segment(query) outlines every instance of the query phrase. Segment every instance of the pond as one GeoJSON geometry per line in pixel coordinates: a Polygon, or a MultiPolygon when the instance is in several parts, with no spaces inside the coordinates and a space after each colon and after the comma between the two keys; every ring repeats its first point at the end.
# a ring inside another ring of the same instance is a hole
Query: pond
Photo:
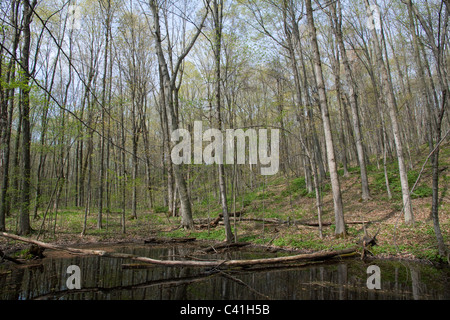
{"type": "MultiPolygon", "coordinates": [[[[428,264],[392,261],[374,261],[364,262],[358,259],[348,259],[334,262],[284,266],[280,268],[236,269],[219,272],[204,268],[171,268],[156,266],[145,268],[132,268],[133,261],[121,259],[92,256],[76,256],[48,251],[45,258],[30,266],[14,266],[4,263],[0,265],[0,300],[246,300],[430,300],[450,300],[450,267],[437,268],[428,264]],[[381,289],[369,289],[366,282],[370,276],[367,271],[370,265],[377,265],[380,269],[381,289]],[[72,290],[67,287],[67,281],[71,274],[67,272],[68,266],[79,266],[81,288],[72,290]]],[[[184,246],[128,245],[126,246],[114,246],[114,251],[161,259],[172,259],[179,260],[195,251],[194,247],[184,246]]],[[[252,248],[236,250],[221,255],[195,256],[202,259],[250,259],[276,256],[275,254],[252,248]]]]}

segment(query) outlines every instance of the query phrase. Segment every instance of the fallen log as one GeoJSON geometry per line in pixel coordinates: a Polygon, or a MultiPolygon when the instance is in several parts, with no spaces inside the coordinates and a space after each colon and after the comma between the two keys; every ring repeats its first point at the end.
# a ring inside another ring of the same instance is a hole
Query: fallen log
{"type": "Polygon", "coordinates": [[[43,242],[14,235],[3,232],[1,232],[0,236],[37,245],[43,248],[54,250],[66,251],[72,254],[83,255],[94,255],[104,257],[128,259],[145,263],[169,267],[209,267],[213,268],[230,267],[237,267],[259,265],[264,265],[290,263],[304,261],[315,261],[326,260],[358,252],[358,247],[355,247],[336,251],[312,253],[310,254],[303,254],[292,256],[259,259],[243,260],[215,260],[203,261],[181,260],[160,260],[147,257],[142,257],[131,254],[111,252],[106,251],[65,247],[58,245],[45,243],[43,242]]]}

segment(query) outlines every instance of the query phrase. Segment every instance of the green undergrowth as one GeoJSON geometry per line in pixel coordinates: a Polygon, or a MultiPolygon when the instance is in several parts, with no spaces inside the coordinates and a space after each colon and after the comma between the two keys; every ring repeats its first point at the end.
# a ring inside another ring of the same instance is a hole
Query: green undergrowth
{"type": "MultiPolygon", "coordinates": [[[[311,198],[315,198],[315,190],[311,191],[310,193],[307,187],[306,180],[304,177],[299,177],[301,178],[296,178],[289,182],[289,183],[284,191],[282,191],[281,196],[285,197],[292,196],[298,196],[311,198]]],[[[321,195],[323,196],[328,192],[331,190],[331,185],[328,183],[323,183],[320,187],[321,195]]]]}
{"type": "MultiPolygon", "coordinates": [[[[402,193],[400,181],[400,177],[398,171],[394,168],[387,172],[388,179],[393,199],[401,199],[402,193]]],[[[425,182],[419,180],[419,181],[412,193],[411,196],[413,199],[430,197],[432,194],[432,188],[425,182]]],[[[373,182],[372,187],[373,191],[380,193],[387,192],[385,175],[384,172],[378,172],[372,174],[373,178],[373,182]]],[[[419,176],[419,170],[412,170],[408,172],[408,184],[411,190],[415,184],[419,176]]]]}

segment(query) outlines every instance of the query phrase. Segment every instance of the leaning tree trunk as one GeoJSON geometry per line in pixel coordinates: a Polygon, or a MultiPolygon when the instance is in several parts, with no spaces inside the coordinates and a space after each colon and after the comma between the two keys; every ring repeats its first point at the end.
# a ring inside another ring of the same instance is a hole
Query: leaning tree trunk
{"type": "Polygon", "coordinates": [[[325,135],[326,149],[331,181],[334,205],[335,219],[336,228],[334,233],[338,238],[346,235],[343,209],[343,205],[339,179],[337,171],[337,166],[335,158],[334,144],[332,134],[330,117],[329,115],[327,98],[325,88],[325,84],[322,71],[322,67],[319,49],[317,39],[316,29],[314,23],[313,11],[312,7],[311,0],[306,0],[306,6],[308,22],[313,50],[314,68],[319,96],[319,101],[322,114],[322,119],[325,135]]]}

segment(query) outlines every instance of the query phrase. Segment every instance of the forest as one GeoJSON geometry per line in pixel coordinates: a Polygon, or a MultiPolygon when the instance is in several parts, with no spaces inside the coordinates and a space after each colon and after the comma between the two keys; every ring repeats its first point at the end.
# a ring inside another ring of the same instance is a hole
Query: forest
{"type": "Polygon", "coordinates": [[[143,239],[203,239],[233,244],[244,242],[309,251],[344,250],[360,240],[378,240],[379,245],[371,250],[376,255],[401,255],[450,262],[450,198],[448,194],[450,157],[449,72],[450,63],[449,0],[200,0],[9,0],[0,2],[0,230],[5,237],[13,234],[51,243],[143,239]]]}

